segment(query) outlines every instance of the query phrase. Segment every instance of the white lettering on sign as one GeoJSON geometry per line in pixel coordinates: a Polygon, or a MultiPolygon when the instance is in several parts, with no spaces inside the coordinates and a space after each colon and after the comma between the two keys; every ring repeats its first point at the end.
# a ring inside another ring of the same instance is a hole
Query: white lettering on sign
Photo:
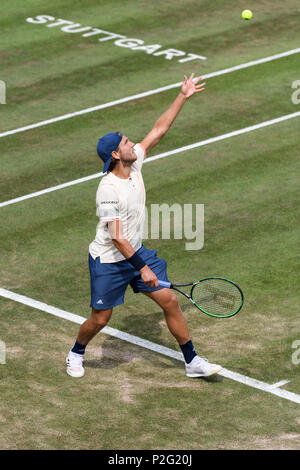
{"type": "Polygon", "coordinates": [[[133,50],[144,50],[147,54],[151,54],[162,47],[161,45],[157,44],[151,44],[153,45],[144,46],[140,46],[132,47],[133,50]]]}
{"type": "Polygon", "coordinates": [[[159,57],[163,57],[167,60],[171,60],[177,57],[180,58],[177,62],[182,63],[194,60],[206,60],[206,57],[201,55],[190,53],[175,49],[170,48],[165,50],[161,44],[154,44],[146,45],[143,40],[136,38],[129,38],[124,35],[118,34],[89,26],[83,26],[79,23],[75,23],[71,21],[53,17],[48,15],[38,15],[34,18],[27,18],[26,21],[32,24],[45,24],[49,29],[58,26],[64,33],[82,33],[83,38],[101,35],[101,37],[97,38],[98,42],[104,42],[110,40],[114,40],[114,45],[125,48],[131,49],[135,51],[142,51],[147,54],[159,57]]]}
{"type": "Polygon", "coordinates": [[[166,50],[160,51],[155,53],[154,55],[156,56],[165,55],[165,57],[166,59],[170,60],[174,57],[179,56],[184,56],[186,53],[182,51],[174,49],[168,49],[166,50]]]}
{"type": "Polygon", "coordinates": [[[137,39],[133,38],[124,38],[126,39],[121,39],[114,42],[114,44],[121,47],[130,48],[134,47],[141,44],[144,44],[144,41],[142,40],[137,39]]]}
{"type": "Polygon", "coordinates": [[[292,95],[292,100],[293,104],[300,104],[300,80],[295,80],[292,84],[292,88],[296,88],[297,89],[292,95]]]}
{"type": "Polygon", "coordinates": [[[26,21],[30,23],[39,24],[47,23],[48,20],[52,21],[56,19],[55,18],[51,16],[45,15],[39,15],[35,17],[37,18],[35,19],[31,18],[27,18],[26,21]]]}

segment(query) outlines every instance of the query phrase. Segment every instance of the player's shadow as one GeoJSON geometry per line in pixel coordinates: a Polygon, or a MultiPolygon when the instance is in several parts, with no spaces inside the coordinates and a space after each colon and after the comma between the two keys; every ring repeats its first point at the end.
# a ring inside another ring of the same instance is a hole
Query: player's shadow
{"type": "MultiPolygon", "coordinates": [[[[99,369],[112,369],[141,359],[151,364],[155,367],[162,369],[177,369],[184,374],[184,363],[175,359],[156,352],[111,336],[106,336],[104,332],[105,338],[100,346],[91,346],[91,352],[97,358],[93,359],[86,359],[84,363],[85,367],[99,369]]],[[[145,332],[151,331],[151,335],[155,344],[162,333],[162,329],[160,322],[164,317],[162,311],[151,314],[144,315],[138,314],[131,314],[126,319],[127,328],[125,332],[141,338],[145,337],[145,332]]],[[[219,382],[223,379],[217,375],[200,379],[208,382],[219,382]]],[[[176,344],[172,345],[168,344],[164,345],[159,341],[160,345],[179,351],[179,349],[176,344]]],[[[193,380],[200,380],[198,378],[193,380]]]]}
{"type": "MultiPolygon", "coordinates": [[[[85,360],[85,367],[104,369],[110,369],[118,367],[123,364],[132,362],[136,360],[142,359],[152,364],[156,367],[163,368],[177,368],[179,369],[183,367],[183,363],[170,357],[164,356],[151,350],[142,347],[111,336],[107,336],[99,347],[93,347],[94,355],[99,356],[99,359],[89,359],[85,360]]],[[[159,323],[163,316],[161,311],[156,313],[144,315],[136,314],[129,315],[126,319],[126,326],[125,332],[141,338],[145,337],[145,332],[151,331],[151,336],[156,339],[152,342],[157,342],[157,338],[159,338],[162,332],[162,328],[159,323]]],[[[174,346],[165,345],[175,350],[175,343],[174,346]]]]}

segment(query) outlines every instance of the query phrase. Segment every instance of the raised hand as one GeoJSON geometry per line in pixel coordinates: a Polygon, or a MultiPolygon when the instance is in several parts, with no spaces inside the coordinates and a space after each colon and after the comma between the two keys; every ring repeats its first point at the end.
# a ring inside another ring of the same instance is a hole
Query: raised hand
{"type": "Polygon", "coordinates": [[[184,75],[184,79],[183,84],[182,82],[181,93],[186,97],[184,98],[188,98],[194,94],[205,90],[205,87],[206,83],[202,83],[198,85],[197,85],[200,81],[202,77],[201,76],[197,78],[193,81],[194,75],[194,73],[192,73],[189,79],[188,79],[186,75],[184,75]]]}

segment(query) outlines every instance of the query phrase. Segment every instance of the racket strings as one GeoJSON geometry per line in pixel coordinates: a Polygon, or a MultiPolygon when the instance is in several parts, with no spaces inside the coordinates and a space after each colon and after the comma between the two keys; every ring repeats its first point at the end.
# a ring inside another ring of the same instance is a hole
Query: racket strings
{"type": "Polygon", "coordinates": [[[192,297],[195,303],[205,312],[213,314],[217,316],[230,315],[236,312],[240,308],[242,299],[241,294],[237,287],[230,282],[219,279],[208,279],[200,282],[193,287],[192,297]]]}

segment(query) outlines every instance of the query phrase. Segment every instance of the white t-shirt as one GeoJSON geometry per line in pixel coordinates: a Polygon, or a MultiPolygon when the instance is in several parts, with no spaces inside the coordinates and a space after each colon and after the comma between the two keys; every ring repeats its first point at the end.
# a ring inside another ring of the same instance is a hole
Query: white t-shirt
{"type": "Polygon", "coordinates": [[[96,195],[96,214],[100,219],[96,229],[96,236],[93,242],[89,246],[89,252],[94,259],[100,255],[100,263],[111,263],[120,261],[126,259],[113,244],[108,228],[108,221],[116,219],[121,219],[123,236],[132,246],[136,252],[142,245],[142,240],[145,216],[145,189],[141,171],[145,155],[145,151],[140,144],[136,144],[133,149],[138,159],[131,165],[130,177],[126,179],[119,178],[110,172],[101,179],[96,195]]]}

